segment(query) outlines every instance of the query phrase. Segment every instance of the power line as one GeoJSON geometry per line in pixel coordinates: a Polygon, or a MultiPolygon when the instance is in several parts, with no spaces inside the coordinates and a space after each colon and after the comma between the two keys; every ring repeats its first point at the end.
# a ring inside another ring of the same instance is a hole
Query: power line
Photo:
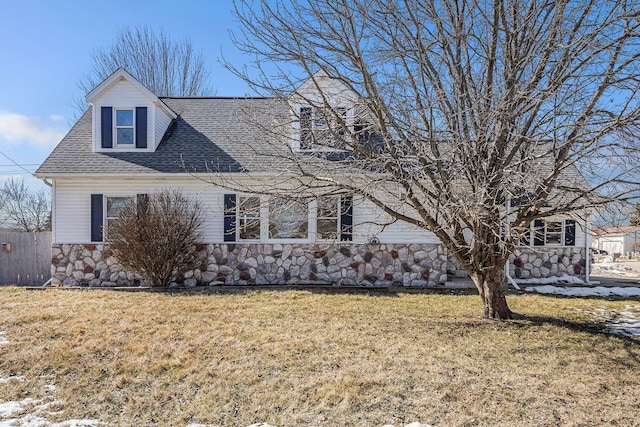
{"type": "Polygon", "coordinates": [[[10,161],[11,162],[16,166],[23,170],[30,175],[34,174],[31,172],[21,165],[15,161],[1,150],[0,149],[0,154],[10,161]]]}

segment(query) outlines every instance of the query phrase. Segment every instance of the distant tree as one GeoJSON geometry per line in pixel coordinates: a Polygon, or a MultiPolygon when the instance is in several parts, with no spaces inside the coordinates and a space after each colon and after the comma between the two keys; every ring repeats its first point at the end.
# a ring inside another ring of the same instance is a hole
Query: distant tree
{"type": "Polygon", "coordinates": [[[351,193],[376,205],[387,214],[389,223],[401,220],[434,233],[476,284],[487,318],[512,318],[504,293],[504,269],[512,252],[535,219],[585,210],[609,201],[639,197],[638,168],[640,153],[637,135],[640,129],[640,9],[637,1],[615,0],[560,1],[386,0],[236,0],[236,12],[242,34],[235,39],[238,48],[255,58],[256,67],[228,66],[260,94],[290,103],[302,81],[318,88],[320,70],[333,87],[346,88],[359,99],[350,108],[352,119],[332,104],[333,92],[300,100],[306,106],[288,116],[256,123],[272,143],[266,150],[252,144],[256,156],[278,156],[283,190],[293,187],[298,195],[351,193]],[[285,120],[296,121],[308,128],[314,119],[323,129],[307,133],[305,143],[317,150],[296,152],[291,127],[285,120]],[[578,166],[592,187],[575,171],[578,166]],[[384,191],[398,185],[403,191],[384,191]]]}
{"type": "MultiPolygon", "coordinates": [[[[110,47],[96,49],[92,54],[92,71],[78,82],[85,95],[120,67],[132,74],[147,88],[158,96],[194,96],[209,95],[211,91],[209,84],[210,73],[207,68],[202,54],[194,49],[190,40],[186,38],[179,42],[174,42],[164,30],[156,32],[146,27],[123,28],[119,33],[114,43],[110,47]]],[[[77,100],[78,108],[83,111],[87,108],[83,100],[77,100]]]]}
{"type": "Polygon", "coordinates": [[[125,204],[118,212],[118,218],[108,224],[105,231],[106,241],[111,252],[124,266],[139,274],[153,287],[167,287],[178,274],[195,266],[197,261],[198,245],[201,241],[200,230],[203,220],[200,204],[197,200],[189,198],[177,191],[164,190],[145,196],[141,196],[125,204]]]}
{"type": "Polygon", "coordinates": [[[640,203],[635,204],[635,209],[629,221],[629,224],[632,225],[636,226],[640,226],[640,203]]]}
{"type": "Polygon", "coordinates": [[[36,191],[29,188],[22,179],[11,179],[5,182],[4,186],[0,190],[0,217],[3,222],[2,227],[9,230],[31,232],[47,231],[51,229],[51,206],[50,191],[44,189],[36,191]]]}

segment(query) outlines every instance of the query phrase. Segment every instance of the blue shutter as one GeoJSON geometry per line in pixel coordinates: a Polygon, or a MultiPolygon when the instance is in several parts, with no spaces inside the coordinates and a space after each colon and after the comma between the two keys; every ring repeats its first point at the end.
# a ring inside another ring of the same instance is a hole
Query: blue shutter
{"type": "Polygon", "coordinates": [[[135,137],[135,142],[136,148],[147,148],[147,107],[136,107],[135,137]]]}
{"type": "Polygon", "coordinates": [[[113,123],[112,121],[113,111],[112,107],[101,107],[101,148],[112,148],[113,144],[113,123]]]}
{"type": "Polygon", "coordinates": [[[236,194],[224,194],[224,236],[223,238],[225,242],[234,242],[236,239],[236,194]]]}
{"type": "Polygon", "coordinates": [[[353,196],[349,195],[341,196],[340,219],[340,241],[353,241],[353,196]]]}
{"type": "Polygon", "coordinates": [[[534,246],[544,246],[545,239],[544,220],[543,220],[538,219],[534,220],[534,246]]]}
{"type": "Polygon", "coordinates": [[[103,194],[91,194],[91,242],[103,242],[103,194]]]}
{"type": "Polygon", "coordinates": [[[576,230],[575,220],[574,220],[569,219],[565,220],[565,228],[564,245],[567,246],[575,246],[576,230]]]}

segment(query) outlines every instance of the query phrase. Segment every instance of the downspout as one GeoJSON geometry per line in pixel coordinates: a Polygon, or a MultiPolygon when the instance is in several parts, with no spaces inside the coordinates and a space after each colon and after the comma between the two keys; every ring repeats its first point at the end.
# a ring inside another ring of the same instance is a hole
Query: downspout
{"type": "Polygon", "coordinates": [[[592,232],[590,219],[591,215],[589,213],[585,222],[585,233],[586,231],[585,238],[585,267],[586,265],[585,274],[585,280],[586,284],[591,285],[597,285],[601,283],[598,281],[590,281],[591,260],[590,245],[591,232],[592,232]]]}
{"type": "MultiPolygon", "coordinates": [[[[510,275],[509,268],[509,262],[507,258],[504,268],[504,274],[507,282],[517,290],[522,290],[515,281],[510,275]]],[[[505,203],[506,215],[505,236],[508,236],[510,232],[510,224],[509,219],[510,211],[509,209],[511,200],[509,199],[505,203]]]]}
{"type": "MultiPolygon", "coordinates": [[[[47,178],[41,178],[42,182],[49,187],[52,188],[51,213],[51,227],[53,231],[53,204],[54,206],[53,199],[53,185],[51,182],[47,181],[47,178]]],[[[53,275],[41,286],[45,287],[51,284],[53,279],[53,275]]]]}

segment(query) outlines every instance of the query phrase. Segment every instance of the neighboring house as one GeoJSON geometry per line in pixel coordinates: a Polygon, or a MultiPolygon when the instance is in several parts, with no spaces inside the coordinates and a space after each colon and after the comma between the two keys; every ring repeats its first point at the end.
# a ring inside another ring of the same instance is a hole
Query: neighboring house
{"type": "Polygon", "coordinates": [[[631,253],[636,252],[640,252],[640,226],[622,226],[624,227],[602,228],[593,228],[592,246],[593,248],[606,251],[610,255],[631,253]]]}
{"type": "MultiPolygon", "coordinates": [[[[269,188],[277,188],[274,171],[279,169],[278,156],[258,156],[252,148],[269,140],[268,133],[243,119],[247,113],[259,118],[262,111],[281,111],[284,118],[294,109],[299,119],[286,121],[291,128],[291,142],[286,149],[303,152],[312,149],[307,140],[308,133],[322,127],[324,122],[299,99],[292,97],[289,103],[265,98],[235,98],[207,97],[191,98],[157,97],[124,70],[119,69],[86,96],[90,107],[35,173],[37,177],[49,179],[53,185],[53,203],[52,273],[54,284],[99,286],[129,285],[138,281],[132,272],[125,271],[109,253],[103,242],[103,229],[117,218],[117,209],[125,200],[166,188],[178,189],[201,200],[206,216],[201,264],[198,269],[186,272],[181,280],[187,285],[208,284],[324,283],[362,285],[432,286],[446,283],[455,269],[447,250],[433,234],[402,222],[395,222],[379,228],[382,211],[370,202],[347,194],[321,198],[302,204],[291,203],[269,192],[269,188]],[[247,190],[233,193],[224,182],[231,182],[247,190]]],[[[588,266],[586,251],[588,242],[584,221],[559,216],[536,222],[529,241],[517,249],[510,264],[511,274],[519,278],[573,275],[585,278],[588,266]]],[[[345,89],[333,86],[324,88],[347,118],[351,114],[347,103],[340,105],[345,89]]],[[[300,86],[297,93],[317,90],[313,84],[300,86]]]]}

